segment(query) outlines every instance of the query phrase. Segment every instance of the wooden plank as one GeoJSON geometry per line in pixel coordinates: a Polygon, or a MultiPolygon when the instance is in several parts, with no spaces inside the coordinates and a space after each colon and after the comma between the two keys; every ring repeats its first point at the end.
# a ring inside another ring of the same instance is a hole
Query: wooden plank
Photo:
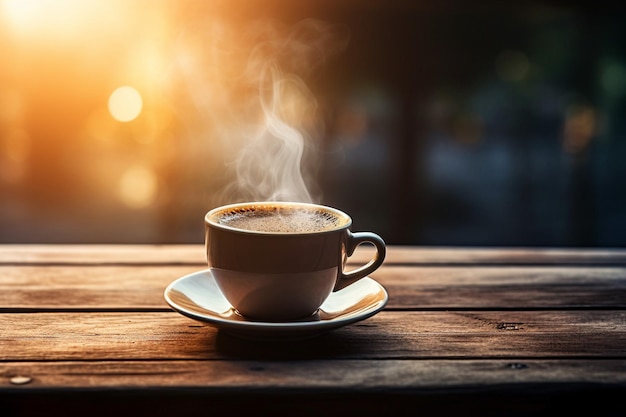
{"type": "Polygon", "coordinates": [[[279,390],[283,392],[314,387],[319,391],[325,390],[345,393],[352,391],[363,393],[394,390],[450,389],[469,390],[506,384],[591,384],[596,383],[626,387],[626,360],[525,359],[519,362],[503,359],[483,360],[429,359],[409,360],[405,359],[381,361],[340,359],[335,361],[305,360],[301,361],[257,360],[225,361],[221,360],[199,361],[110,361],[52,362],[0,362],[0,392],[11,392],[47,388],[130,388],[175,387],[185,389],[198,388],[205,391],[218,392],[266,391],[279,390]]]}
{"type": "Polygon", "coordinates": [[[242,341],[217,331],[211,327],[174,313],[56,313],[0,314],[0,361],[67,360],[112,360],[205,359],[227,358],[236,359],[323,359],[476,358],[589,358],[626,359],[626,311],[488,311],[484,312],[382,312],[372,318],[300,343],[259,343],[242,341]]]}
{"type": "Polygon", "coordinates": [[[611,249],[589,248],[587,249],[575,248],[488,248],[450,247],[451,248],[431,247],[391,246],[388,251],[388,264],[445,265],[504,265],[508,266],[517,265],[626,265],[626,250],[617,248],[611,249]]]}
{"type": "MultiPolygon", "coordinates": [[[[560,264],[583,265],[626,265],[626,249],[534,248],[455,248],[393,246],[389,246],[385,265],[401,264],[430,265],[471,265],[475,264],[494,265],[556,265],[560,264]]],[[[51,245],[33,244],[2,244],[0,248],[0,264],[71,264],[75,263],[88,264],[114,263],[119,264],[170,264],[203,266],[206,262],[203,244],[158,245],[72,244],[55,244],[51,245]]],[[[372,255],[371,247],[363,246],[350,259],[351,264],[363,263],[372,255]]]]}
{"type": "Polygon", "coordinates": [[[104,263],[127,264],[181,264],[204,265],[205,261],[204,245],[198,244],[154,245],[132,244],[5,244],[0,246],[0,264],[100,264],[104,263]]]}
{"type": "MultiPolygon", "coordinates": [[[[614,267],[556,267],[552,266],[500,267],[424,267],[384,266],[371,275],[389,291],[388,309],[440,309],[591,308],[626,308],[626,268],[614,267]]],[[[172,266],[166,265],[150,268],[121,265],[85,266],[59,266],[38,265],[34,266],[0,266],[0,309],[148,309],[161,310],[169,308],[163,298],[163,291],[168,284],[179,277],[203,269],[193,265],[172,266]]]]}
{"type": "Polygon", "coordinates": [[[200,269],[194,265],[178,266],[163,265],[156,268],[149,268],[133,266],[54,266],[40,265],[38,266],[0,266],[0,309],[66,309],[70,308],[85,309],[127,309],[131,310],[144,309],[170,309],[163,297],[163,292],[168,284],[178,278],[200,269]]]}
{"type": "Polygon", "coordinates": [[[387,289],[390,298],[386,308],[415,309],[491,309],[618,308],[622,309],[626,307],[626,268],[618,267],[586,267],[527,266],[523,267],[385,267],[371,275],[387,289]]]}
{"type": "MultiPolygon", "coordinates": [[[[592,410],[595,415],[623,416],[625,410],[623,399],[626,389],[623,379],[624,361],[576,361],[570,362],[528,361],[528,367],[520,368],[505,361],[340,361],[287,362],[283,361],[261,362],[240,361],[234,362],[211,361],[175,363],[167,362],[130,363],[126,362],[38,364],[6,364],[24,371],[35,371],[31,384],[7,387],[0,385],[0,402],[3,416],[127,416],[148,415],[152,417],[201,414],[208,416],[238,415],[306,417],[359,415],[392,416],[396,417],[420,415],[481,415],[532,416],[579,415],[581,410],[592,410]],[[53,387],[42,383],[66,381],[70,386],[53,387]],[[83,386],[71,385],[80,382],[87,384],[83,386]]],[[[0,374],[11,375],[12,370],[0,367],[0,374]]]]}

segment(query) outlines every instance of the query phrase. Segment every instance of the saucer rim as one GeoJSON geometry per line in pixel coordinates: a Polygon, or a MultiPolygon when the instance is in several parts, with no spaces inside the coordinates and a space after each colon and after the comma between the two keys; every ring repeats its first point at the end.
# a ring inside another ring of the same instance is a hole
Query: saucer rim
{"type": "Polygon", "coordinates": [[[361,312],[347,317],[330,318],[330,319],[278,322],[243,320],[233,320],[215,315],[207,315],[181,306],[171,299],[169,295],[173,289],[184,281],[196,278],[202,275],[211,275],[210,268],[190,273],[176,279],[166,286],[164,293],[165,300],[170,307],[179,313],[189,318],[214,325],[225,330],[242,331],[268,331],[287,332],[292,331],[296,332],[329,330],[364,320],[380,312],[387,304],[389,297],[388,292],[379,282],[368,276],[361,279],[369,282],[377,287],[383,296],[361,312]]]}

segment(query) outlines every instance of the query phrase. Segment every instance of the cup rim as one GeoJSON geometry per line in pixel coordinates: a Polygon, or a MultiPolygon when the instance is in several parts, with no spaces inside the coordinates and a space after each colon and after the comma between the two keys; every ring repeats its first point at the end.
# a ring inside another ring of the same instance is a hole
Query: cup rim
{"type": "Polygon", "coordinates": [[[315,235],[332,233],[349,228],[352,224],[352,218],[346,213],[336,208],[320,204],[290,201],[254,201],[252,202],[245,202],[235,203],[219,206],[212,209],[206,213],[204,219],[206,224],[218,229],[245,234],[256,235],[291,236],[315,235]],[[217,213],[236,208],[242,208],[260,206],[276,206],[278,205],[284,205],[307,208],[319,208],[329,211],[346,220],[343,224],[334,228],[325,230],[306,232],[283,232],[259,231],[237,228],[218,223],[213,218],[217,213]]]}

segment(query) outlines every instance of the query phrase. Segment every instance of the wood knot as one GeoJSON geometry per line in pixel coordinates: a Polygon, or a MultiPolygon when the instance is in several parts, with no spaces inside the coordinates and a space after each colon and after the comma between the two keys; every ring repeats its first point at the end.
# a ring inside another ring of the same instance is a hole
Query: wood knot
{"type": "Polygon", "coordinates": [[[501,322],[497,324],[496,328],[499,330],[521,330],[522,328],[523,323],[519,322],[501,322]]]}

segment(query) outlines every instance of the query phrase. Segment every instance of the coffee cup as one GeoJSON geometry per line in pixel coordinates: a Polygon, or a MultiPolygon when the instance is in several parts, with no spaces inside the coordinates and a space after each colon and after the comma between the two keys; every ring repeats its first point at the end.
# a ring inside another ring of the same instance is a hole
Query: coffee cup
{"type": "Polygon", "coordinates": [[[350,232],[352,220],[349,215],[335,208],[314,204],[291,202],[250,202],[223,206],[210,210],[205,216],[205,242],[207,262],[214,280],[225,297],[237,312],[247,319],[259,321],[289,321],[307,318],[313,315],[333,291],[338,291],[375,271],[384,261],[386,249],[383,239],[373,232],[350,232]],[[347,258],[363,243],[373,244],[376,249],[375,254],[368,263],[349,271],[345,269],[347,258]]]}

